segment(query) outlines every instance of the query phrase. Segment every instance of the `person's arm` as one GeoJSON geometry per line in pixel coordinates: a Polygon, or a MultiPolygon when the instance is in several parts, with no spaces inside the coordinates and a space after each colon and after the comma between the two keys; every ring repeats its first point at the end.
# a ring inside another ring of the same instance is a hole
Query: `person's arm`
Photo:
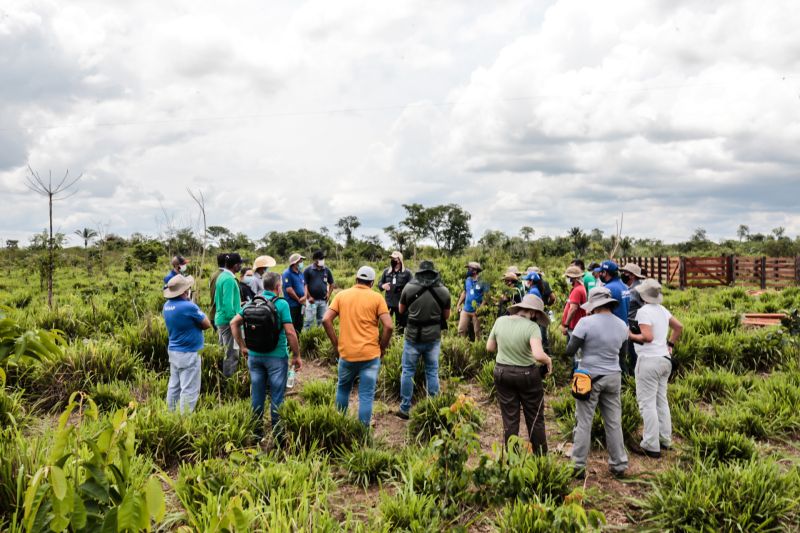
{"type": "Polygon", "coordinates": [[[466,290],[462,290],[458,299],[457,306],[456,304],[457,311],[461,309],[465,299],[466,294],[466,290]]]}
{"type": "Polygon", "coordinates": [[[210,319],[206,316],[205,316],[199,324],[199,328],[202,330],[206,330],[212,327],[210,319]]]}
{"type": "Polygon", "coordinates": [[[530,339],[530,345],[533,357],[537,361],[543,364],[547,367],[547,374],[552,373],[552,359],[544,352],[542,344],[542,339],[537,336],[532,336],[530,339]]]}
{"type": "Polygon", "coordinates": [[[295,368],[297,370],[301,369],[303,364],[301,357],[299,341],[296,331],[292,323],[284,323],[283,327],[286,339],[293,355],[291,363],[295,368]]]}
{"type": "Polygon", "coordinates": [[[563,335],[567,335],[568,325],[577,311],[579,306],[573,302],[569,301],[568,303],[569,309],[566,318],[562,321],[561,326],[561,330],[563,335]]]}
{"type": "Polygon", "coordinates": [[[628,338],[632,341],[638,343],[649,343],[653,341],[654,337],[653,332],[652,325],[650,324],[639,323],[639,328],[642,333],[636,334],[629,331],[628,338]]]}
{"type": "Polygon", "coordinates": [[[389,344],[390,343],[394,326],[391,317],[389,313],[383,313],[377,318],[379,318],[383,326],[379,343],[381,352],[381,358],[385,353],[385,351],[389,344]]]}
{"type": "Polygon", "coordinates": [[[674,316],[670,316],[669,321],[669,326],[671,330],[671,334],[669,338],[668,345],[669,353],[672,354],[674,346],[680,338],[682,333],[683,327],[682,323],[675,318],[674,316]]]}
{"type": "Polygon", "coordinates": [[[328,282],[327,285],[327,290],[326,301],[330,300],[330,297],[333,290],[334,284],[334,279],[331,271],[326,266],[326,274],[328,282]]]}
{"type": "Polygon", "coordinates": [[[400,296],[398,304],[398,312],[401,314],[405,314],[408,309],[407,303],[408,295],[408,291],[404,288],[400,296]]]}
{"type": "Polygon", "coordinates": [[[338,316],[338,312],[330,308],[328,308],[323,318],[323,327],[325,331],[333,346],[336,357],[338,358],[338,338],[333,324],[333,320],[338,316]]]}
{"type": "Polygon", "coordinates": [[[303,303],[302,299],[298,296],[293,287],[287,287],[285,290],[287,296],[288,296],[297,302],[301,304],[303,303]]]}
{"type": "Polygon", "coordinates": [[[584,343],[584,338],[579,337],[573,334],[570,339],[565,351],[565,355],[569,357],[573,357],[577,352],[577,351],[583,347],[584,343]]]}
{"type": "Polygon", "coordinates": [[[243,321],[242,315],[237,314],[230,323],[231,331],[233,337],[239,347],[240,347],[241,355],[246,357],[249,353],[249,351],[245,344],[243,337],[241,328],[243,321]]]}
{"type": "Polygon", "coordinates": [[[497,342],[495,337],[490,335],[487,341],[486,348],[488,352],[495,353],[497,352],[497,342]]]}

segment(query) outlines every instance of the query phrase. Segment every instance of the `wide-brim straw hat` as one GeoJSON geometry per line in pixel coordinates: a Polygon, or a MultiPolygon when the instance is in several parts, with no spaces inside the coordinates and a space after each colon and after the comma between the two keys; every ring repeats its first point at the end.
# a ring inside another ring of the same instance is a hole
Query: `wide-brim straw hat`
{"type": "Polygon", "coordinates": [[[165,298],[169,299],[177,297],[183,294],[193,286],[195,282],[194,278],[191,276],[176,275],[169,281],[163,291],[163,294],[165,298]]]}
{"type": "Polygon", "coordinates": [[[645,277],[642,273],[641,267],[634,263],[628,263],[619,269],[622,271],[629,273],[639,279],[645,279],[645,277]]]}
{"type": "Polygon", "coordinates": [[[520,272],[520,271],[518,267],[519,266],[514,265],[510,266],[506,269],[506,273],[512,273],[518,276],[519,276],[520,272]]]}
{"type": "Polygon", "coordinates": [[[651,279],[646,279],[634,288],[639,294],[644,302],[650,304],[658,304],[662,303],[663,299],[662,287],[657,280],[650,278],[651,279]]]}
{"type": "Polygon", "coordinates": [[[523,309],[527,309],[535,311],[536,321],[539,324],[545,327],[549,325],[550,320],[544,309],[544,302],[537,296],[532,294],[528,294],[523,297],[521,302],[513,305],[508,308],[508,313],[515,313],[519,310],[523,309]]]}
{"type": "Polygon", "coordinates": [[[298,253],[293,253],[289,258],[289,264],[292,265],[296,264],[300,261],[305,259],[305,257],[298,253]]]}
{"type": "Polygon", "coordinates": [[[266,268],[274,267],[276,265],[276,261],[273,257],[266,255],[257,257],[254,261],[253,266],[254,269],[265,267],[266,268]]]}
{"type": "Polygon", "coordinates": [[[515,283],[519,279],[517,274],[511,271],[508,271],[504,273],[503,278],[504,281],[515,281],[515,283]]]}
{"type": "Polygon", "coordinates": [[[480,272],[481,271],[483,270],[479,262],[469,262],[467,265],[467,267],[474,269],[480,272]]]}
{"type": "Polygon", "coordinates": [[[610,290],[605,287],[595,287],[590,291],[587,302],[581,305],[581,308],[590,313],[597,308],[603,306],[610,304],[614,305],[611,307],[616,307],[619,302],[612,297],[610,290]]]}
{"type": "Polygon", "coordinates": [[[565,276],[569,278],[582,278],[584,274],[582,270],[578,267],[573,265],[568,267],[565,272],[565,276]]]}

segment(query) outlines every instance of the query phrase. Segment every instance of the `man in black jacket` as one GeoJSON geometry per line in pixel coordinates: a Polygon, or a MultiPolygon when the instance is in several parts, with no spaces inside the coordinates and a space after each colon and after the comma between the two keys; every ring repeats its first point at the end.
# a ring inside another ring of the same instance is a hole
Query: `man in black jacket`
{"type": "Polygon", "coordinates": [[[438,362],[441,344],[441,333],[446,327],[446,323],[450,315],[451,303],[451,296],[447,288],[442,284],[440,276],[431,261],[422,261],[413,280],[406,285],[399,299],[399,312],[407,316],[408,324],[405,333],[405,339],[402,360],[401,389],[401,404],[397,416],[408,420],[414,385],[413,381],[419,358],[423,359],[427,381],[427,391],[429,395],[435,395],[439,393],[438,362]]]}
{"type": "Polygon", "coordinates": [[[380,289],[385,292],[385,299],[391,315],[395,318],[395,331],[402,334],[406,326],[407,314],[399,312],[399,308],[400,296],[407,284],[412,280],[412,272],[404,267],[403,258],[402,254],[398,251],[393,251],[390,257],[391,261],[390,266],[386,268],[383,272],[379,282],[380,289]]]}

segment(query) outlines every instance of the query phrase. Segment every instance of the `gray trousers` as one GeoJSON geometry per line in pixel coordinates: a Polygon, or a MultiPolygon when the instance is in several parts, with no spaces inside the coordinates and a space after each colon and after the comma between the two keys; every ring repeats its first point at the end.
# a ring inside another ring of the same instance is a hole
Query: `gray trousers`
{"type": "Polygon", "coordinates": [[[665,357],[640,357],[637,361],[635,372],[637,401],[643,421],[643,435],[641,443],[641,447],[646,450],[656,452],[660,451],[661,444],[671,446],[671,416],[667,396],[668,379],[671,371],[671,361],[665,357]]]}
{"type": "Polygon", "coordinates": [[[591,433],[593,417],[598,404],[604,422],[606,442],[606,446],[609,456],[608,462],[610,470],[615,473],[622,473],[628,468],[628,458],[624,445],[624,441],[621,424],[621,373],[607,374],[593,383],[590,398],[586,400],[576,400],[576,426],[573,440],[572,459],[576,468],[585,468],[591,445],[591,433]]]}
{"type": "Polygon", "coordinates": [[[233,337],[230,324],[218,326],[218,335],[220,344],[225,350],[225,357],[222,364],[222,369],[224,377],[231,377],[237,370],[239,354],[238,349],[233,337]]]}
{"type": "Polygon", "coordinates": [[[189,413],[193,411],[199,398],[201,382],[201,359],[197,352],[179,352],[168,350],[170,369],[170,373],[166,400],[169,411],[177,410],[182,413],[189,413]]]}

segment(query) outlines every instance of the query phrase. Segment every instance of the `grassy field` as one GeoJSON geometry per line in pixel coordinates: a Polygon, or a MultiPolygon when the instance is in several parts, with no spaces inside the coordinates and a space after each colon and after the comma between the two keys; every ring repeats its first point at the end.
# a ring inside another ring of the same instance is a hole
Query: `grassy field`
{"type": "MultiPolygon", "coordinates": [[[[55,307],[48,309],[38,273],[28,268],[24,256],[3,256],[0,281],[3,347],[11,347],[24,331],[58,329],[62,344],[49,348],[39,362],[26,358],[2,363],[6,382],[0,393],[0,526],[12,531],[74,530],[295,531],[583,531],[591,528],[666,531],[795,531],[800,525],[800,363],[796,322],[781,328],[750,330],[739,325],[742,312],[788,312],[800,306],[800,288],[752,295],[742,288],[668,291],[664,303],[686,327],[675,353],[681,372],[669,390],[677,446],[659,460],[632,455],[628,477],[615,480],[606,470],[600,418],[595,419],[596,440],[585,481],[573,480],[567,456],[575,406],[566,386],[570,370],[557,322],[550,327],[555,374],[547,379],[548,457],[534,457],[521,442],[501,454],[502,426],[492,387],[493,359],[480,339],[473,343],[454,336],[454,322],[442,343],[443,394],[426,400],[420,383],[410,422],[398,419],[401,338],[394,339],[381,367],[373,429],[368,435],[352,415],[357,399],[351,398],[351,416],[340,415],[332,406],[336,369],[329,340],[318,327],[300,335],[305,365],[282,411],[291,446],[283,452],[262,453],[254,441],[246,368],[227,381],[220,373],[221,352],[211,331],[206,332],[201,397],[194,415],[183,417],[166,412],[167,333],[160,315],[163,269],[124,271],[122,260],[94,265],[92,276],[77,253],[56,272],[55,307]]],[[[638,442],[641,425],[632,382],[623,387],[623,425],[627,442],[638,442]]],[[[436,262],[455,297],[467,258],[449,257],[436,262]]],[[[558,316],[567,291],[560,274],[565,264],[552,259],[542,265],[560,300],[553,308],[558,316]]],[[[480,257],[486,268],[484,276],[497,290],[505,265],[480,257]]],[[[339,285],[350,286],[357,265],[332,265],[339,285]]],[[[198,303],[208,310],[208,292],[201,284],[198,303]]],[[[484,323],[490,326],[495,308],[486,305],[484,323]]],[[[24,334],[31,350],[39,346],[31,333],[24,334]]]]}

